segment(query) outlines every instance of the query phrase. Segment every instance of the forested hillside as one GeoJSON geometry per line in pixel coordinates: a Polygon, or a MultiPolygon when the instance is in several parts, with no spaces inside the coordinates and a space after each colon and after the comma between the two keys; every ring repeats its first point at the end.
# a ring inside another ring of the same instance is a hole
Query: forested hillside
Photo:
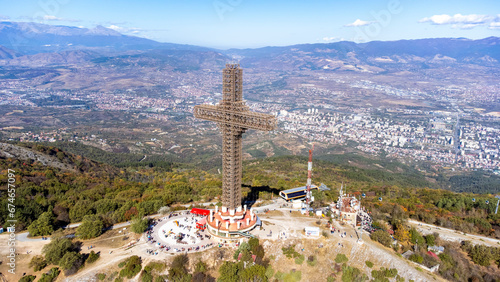
{"type": "MultiPolygon", "coordinates": [[[[161,207],[212,201],[217,202],[221,191],[221,176],[216,169],[209,172],[163,160],[142,164],[134,160],[129,167],[123,165],[127,159],[115,160],[119,167],[90,160],[84,157],[66,152],[55,147],[30,144],[24,144],[27,148],[55,156],[62,162],[74,167],[72,171],[41,165],[38,161],[21,160],[13,158],[0,158],[2,194],[7,190],[7,169],[14,169],[16,178],[16,217],[19,229],[25,229],[36,221],[35,226],[50,226],[49,230],[55,230],[71,222],[79,222],[87,215],[98,215],[106,226],[142,215],[156,213],[161,207]]],[[[343,182],[347,192],[361,197],[362,192],[367,195],[362,201],[376,216],[382,218],[397,205],[402,207],[408,216],[422,221],[473,233],[479,233],[500,238],[500,217],[494,214],[496,199],[490,194],[475,195],[428,188],[433,185],[419,171],[397,172],[386,169],[371,169],[337,164],[327,161],[314,161],[313,184],[325,183],[332,190],[316,194],[315,206],[324,206],[337,199],[339,187],[343,182]]],[[[264,200],[278,196],[279,191],[305,185],[307,174],[307,159],[302,157],[286,156],[244,162],[243,181],[243,195],[245,201],[253,202],[259,199],[264,200]]],[[[1,213],[0,224],[7,222],[6,213],[1,213]]],[[[3,197],[0,204],[6,205],[7,197],[3,197]]],[[[101,155],[102,160],[106,160],[106,155],[101,155]]]]}

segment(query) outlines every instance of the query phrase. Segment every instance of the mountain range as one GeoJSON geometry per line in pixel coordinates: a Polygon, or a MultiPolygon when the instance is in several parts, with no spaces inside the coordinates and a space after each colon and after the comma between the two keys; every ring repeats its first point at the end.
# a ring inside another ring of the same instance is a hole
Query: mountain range
{"type": "Polygon", "coordinates": [[[114,30],[99,25],[92,29],[64,26],[58,26],[28,22],[4,22],[0,22],[0,45],[25,55],[48,52],[55,52],[85,49],[96,49],[100,51],[111,51],[142,50],[158,48],[163,49],[205,50],[210,48],[180,44],[162,43],[144,38],[124,35],[114,30]]]}
{"type": "Polygon", "coordinates": [[[265,69],[300,70],[350,71],[379,73],[391,70],[400,70],[402,65],[409,69],[429,68],[430,65],[452,65],[461,64],[497,67],[500,60],[500,38],[492,37],[476,40],[461,38],[446,38],[388,41],[374,41],[366,43],[357,43],[345,41],[325,44],[306,44],[278,47],[267,47],[251,49],[239,49],[219,50],[198,46],[159,42],[139,37],[125,35],[100,25],[92,29],[21,22],[0,22],[0,65],[45,66],[66,64],[95,63],[127,63],[131,58],[151,64],[165,64],[184,69],[186,63],[193,66],[203,61],[211,62],[204,67],[219,65],[236,58],[246,67],[260,67],[265,69]]]}

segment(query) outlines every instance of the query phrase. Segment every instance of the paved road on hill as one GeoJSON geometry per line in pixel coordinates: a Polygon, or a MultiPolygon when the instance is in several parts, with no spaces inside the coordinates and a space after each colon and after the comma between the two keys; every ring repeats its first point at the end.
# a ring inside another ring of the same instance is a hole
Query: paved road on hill
{"type": "Polygon", "coordinates": [[[447,228],[445,228],[413,220],[408,220],[409,223],[417,228],[418,231],[424,234],[430,234],[436,232],[440,234],[440,238],[449,241],[454,241],[459,242],[468,240],[475,244],[480,244],[498,247],[500,240],[484,236],[478,235],[468,234],[464,234],[463,232],[447,228]]]}
{"type": "MultiPolygon", "coordinates": [[[[29,232],[22,232],[24,233],[20,233],[16,234],[16,240],[23,242],[32,241],[30,242],[42,241],[44,240],[40,237],[32,238],[28,238],[29,232]]],[[[112,226],[108,229],[117,229],[131,225],[130,224],[130,222],[122,222],[124,223],[119,223],[112,226]]],[[[75,228],[81,225],[81,223],[72,223],[74,224],[67,225],[65,228],[65,229],[70,228],[75,228]]],[[[50,236],[48,236],[47,239],[50,240],[50,236]]]]}

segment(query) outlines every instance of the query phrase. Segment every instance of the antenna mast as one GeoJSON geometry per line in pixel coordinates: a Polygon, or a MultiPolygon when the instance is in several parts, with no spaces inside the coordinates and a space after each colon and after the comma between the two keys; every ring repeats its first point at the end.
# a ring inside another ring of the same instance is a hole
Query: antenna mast
{"type": "Polygon", "coordinates": [[[311,194],[311,187],[312,169],[312,155],[314,148],[314,142],[311,150],[309,150],[308,172],[307,184],[306,185],[306,202],[307,208],[309,208],[311,200],[312,195],[311,194]]]}

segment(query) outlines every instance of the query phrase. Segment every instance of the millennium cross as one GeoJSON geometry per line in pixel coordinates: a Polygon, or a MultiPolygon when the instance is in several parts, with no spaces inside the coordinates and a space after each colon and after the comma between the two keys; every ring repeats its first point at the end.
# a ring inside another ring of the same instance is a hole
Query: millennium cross
{"type": "Polygon", "coordinates": [[[250,111],[248,107],[242,99],[242,69],[239,68],[239,64],[226,64],[226,68],[223,71],[223,99],[216,105],[198,105],[194,107],[194,117],[216,122],[222,134],[223,140],[223,186],[222,203],[223,207],[233,212],[237,209],[241,210],[241,189],[242,167],[242,134],[248,129],[253,129],[267,131],[275,129],[276,125],[276,118],[272,115],[254,112],[250,111]]]}

